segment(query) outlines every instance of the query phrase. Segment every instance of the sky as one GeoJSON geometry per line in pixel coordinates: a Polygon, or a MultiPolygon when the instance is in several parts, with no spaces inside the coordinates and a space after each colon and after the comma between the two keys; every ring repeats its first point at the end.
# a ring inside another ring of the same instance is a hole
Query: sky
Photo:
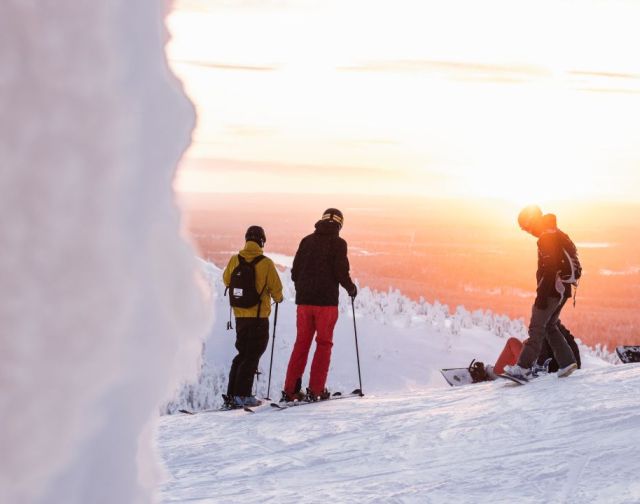
{"type": "Polygon", "coordinates": [[[181,165],[175,186],[181,192],[226,192],[357,193],[496,198],[525,203],[572,199],[634,202],[640,189],[640,58],[636,57],[640,41],[640,1],[454,0],[443,2],[424,0],[249,0],[245,1],[179,0],[167,22],[173,38],[167,48],[168,61],[197,107],[198,121],[191,147],[181,165]]]}

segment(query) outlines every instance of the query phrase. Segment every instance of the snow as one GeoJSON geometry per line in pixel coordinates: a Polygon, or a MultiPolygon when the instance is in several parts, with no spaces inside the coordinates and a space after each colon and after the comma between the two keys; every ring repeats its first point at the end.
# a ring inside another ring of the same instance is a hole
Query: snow
{"type": "MultiPolygon", "coordinates": [[[[599,357],[611,358],[607,352],[580,346],[584,368],[564,380],[550,374],[522,388],[502,381],[450,388],[439,373],[439,368],[467,366],[472,358],[493,363],[509,336],[526,337],[524,323],[484,311],[469,312],[461,306],[452,311],[440,303],[413,302],[397,291],[375,292],[363,287],[355,303],[364,396],[279,411],[264,404],[253,415],[240,411],[166,415],[161,420],[158,444],[170,474],[162,489],[163,502],[270,502],[287,503],[362,502],[435,503],[458,502],[639,502],[640,484],[635,477],[640,467],[635,451],[640,414],[637,390],[640,385],[640,365],[613,366],[599,357]]],[[[215,294],[211,304],[217,320],[205,344],[201,381],[184,387],[167,409],[173,412],[179,407],[202,409],[218,407],[232,357],[235,334],[224,330],[229,307],[223,295],[219,268],[203,262],[215,294]]],[[[358,386],[352,313],[349,298],[342,298],[328,386],[347,393],[358,386]]],[[[282,273],[286,300],[279,308],[271,396],[278,399],[295,334],[294,290],[287,271],[282,273]]],[[[258,396],[265,396],[270,347],[262,358],[258,396]]]]}
{"type": "Polygon", "coordinates": [[[640,365],[598,367],[577,371],[569,378],[545,377],[523,387],[497,382],[445,389],[425,388],[408,393],[375,393],[362,397],[278,411],[263,405],[253,415],[240,411],[205,413],[193,416],[167,416],[162,419],[159,444],[173,478],[163,488],[164,502],[238,502],[319,503],[329,502],[442,503],[452,502],[513,503],[565,502],[570,503],[636,503],[640,501],[639,460],[637,456],[638,429],[640,414],[637,391],[640,387],[640,365]]]}
{"type": "Polygon", "coordinates": [[[208,325],[202,291],[195,286],[197,267],[192,249],[182,240],[179,217],[170,186],[178,160],[187,146],[196,114],[175,79],[168,71],[163,49],[166,33],[162,23],[166,2],[114,0],[98,2],[7,0],[0,5],[0,61],[0,107],[2,114],[0,141],[0,377],[0,503],[124,503],[153,501],[159,470],[152,431],[160,405],[180,382],[195,375],[202,341],[208,325]]]}

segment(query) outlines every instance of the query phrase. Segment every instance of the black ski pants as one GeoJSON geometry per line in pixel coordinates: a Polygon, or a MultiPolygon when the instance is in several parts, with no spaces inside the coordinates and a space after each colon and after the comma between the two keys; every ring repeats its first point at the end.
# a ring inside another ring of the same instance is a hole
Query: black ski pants
{"type": "Polygon", "coordinates": [[[227,391],[227,396],[251,396],[254,376],[258,366],[260,358],[268,346],[269,336],[269,318],[236,318],[236,341],[235,346],[238,352],[232,362],[227,391]]]}

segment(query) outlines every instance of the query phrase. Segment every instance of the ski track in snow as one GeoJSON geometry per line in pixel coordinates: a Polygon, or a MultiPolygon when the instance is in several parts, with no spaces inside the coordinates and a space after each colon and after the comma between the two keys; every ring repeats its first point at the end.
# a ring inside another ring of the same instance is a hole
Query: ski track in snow
{"type": "Polygon", "coordinates": [[[585,369],[561,380],[552,374],[525,386],[514,386],[501,381],[447,389],[424,388],[411,394],[374,395],[279,411],[264,405],[252,415],[241,411],[205,413],[193,416],[166,416],[161,419],[159,446],[171,476],[162,489],[163,502],[216,503],[351,503],[374,502],[389,503],[504,502],[533,503],[640,503],[640,458],[637,453],[639,417],[640,364],[585,369]]]}

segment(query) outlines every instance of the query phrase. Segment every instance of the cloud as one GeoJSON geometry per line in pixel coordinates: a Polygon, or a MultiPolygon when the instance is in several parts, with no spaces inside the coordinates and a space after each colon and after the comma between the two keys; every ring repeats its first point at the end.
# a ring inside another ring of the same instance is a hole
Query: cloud
{"type": "Polygon", "coordinates": [[[238,160],[221,158],[199,158],[195,159],[186,159],[184,168],[215,173],[232,171],[236,173],[247,174],[253,172],[263,172],[275,177],[295,175],[299,177],[313,176],[332,177],[381,177],[396,178],[400,175],[397,170],[364,167],[320,165],[238,160]]]}
{"type": "Polygon", "coordinates": [[[265,10],[279,10],[316,5],[317,0],[177,0],[174,7],[180,10],[187,10],[197,12],[209,12],[221,9],[236,10],[247,9],[254,10],[258,9],[265,10]]]}
{"type": "Polygon", "coordinates": [[[640,74],[621,73],[605,72],[579,71],[570,71],[569,74],[574,76],[581,77],[598,77],[602,78],[623,79],[631,79],[640,80],[640,74]]]}
{"type": "Polygon", "coordinates": [[[632,266],[623,270],[618,270],[600,269],[599,274],[603,276],[628,276],[633,275],[640,274],[640,266],[632,266]]]}
{"type": "Polygon", "coordinates": [[[260,66],[256,65],[234,64],[200,61],[189,60],[171,59],[170,61],[175,64],[181,64],[217,70],[234,71],[253,71],[264,72],[275,71],[279,69],[277,66],[260,66]]]}
{"type": "Polygon", "coordinates": [[[617,93],[640,94],[640,74],[616,72],[572,70],[559,75],[544,67],[532,65],[508,65],[417,59],[419,60],[393,60],[371,61],[356,65],[339,67],[338,71],[349,72],[413,73],[424,73],[464,82],[486,82],[515,84],[547,79],[558,79],[567,81],[578,91],[605,93],[617,93]]]}
{"type": "Polygon", "coordinates": [[[432,60],[388,60],[384,61],[374,61],[352,66],[339,67],[338,71],[355,72],[409,72],[414,73],[419,72],[443,75],[454,80],[501,82],[524,82],[534,79],[551,77],[551,72],[545,68],[529,65],[504,65],[432,60]]]}

